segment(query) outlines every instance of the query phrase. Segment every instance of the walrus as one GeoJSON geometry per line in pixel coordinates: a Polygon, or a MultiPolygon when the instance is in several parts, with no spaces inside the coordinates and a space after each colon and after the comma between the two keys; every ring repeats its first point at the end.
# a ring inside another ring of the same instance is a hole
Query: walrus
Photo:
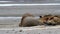
{"type": "Polygon", "coordinates": [[[41,23],[40,24],[39,19],[35,19],[35,18],[32,14],[28,13],[26,13],[22,16],[21,23],[18,25],[21,27],[28,27],[40,25],[43,25],[43,23],[41,23]]]}

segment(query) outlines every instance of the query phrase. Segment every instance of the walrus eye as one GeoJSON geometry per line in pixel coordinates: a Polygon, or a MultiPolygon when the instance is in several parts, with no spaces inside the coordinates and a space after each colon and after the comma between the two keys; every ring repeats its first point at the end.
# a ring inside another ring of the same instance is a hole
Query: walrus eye
{"type": "Polygon", "coordinates": [[[42,18],[42,16],[38,16],[41,18],[42,18]]]}

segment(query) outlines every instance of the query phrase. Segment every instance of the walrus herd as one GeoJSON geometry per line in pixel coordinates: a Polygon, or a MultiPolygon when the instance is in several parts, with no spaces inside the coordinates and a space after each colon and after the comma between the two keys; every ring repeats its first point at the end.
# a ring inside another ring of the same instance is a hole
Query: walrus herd
{"type": "Polygon", "coordinates": [[[38,15],[39,19],[35,19],[35,16],[29,13],[25,13],[25,15],[24,13],[21,19],[21,23],[19,23],[19,27],[28,27],[40,25],[50,25],[55,26],[56,25],[60,25],[60,16],[48,14],[49,15],[39,16],[38,15]]]}

